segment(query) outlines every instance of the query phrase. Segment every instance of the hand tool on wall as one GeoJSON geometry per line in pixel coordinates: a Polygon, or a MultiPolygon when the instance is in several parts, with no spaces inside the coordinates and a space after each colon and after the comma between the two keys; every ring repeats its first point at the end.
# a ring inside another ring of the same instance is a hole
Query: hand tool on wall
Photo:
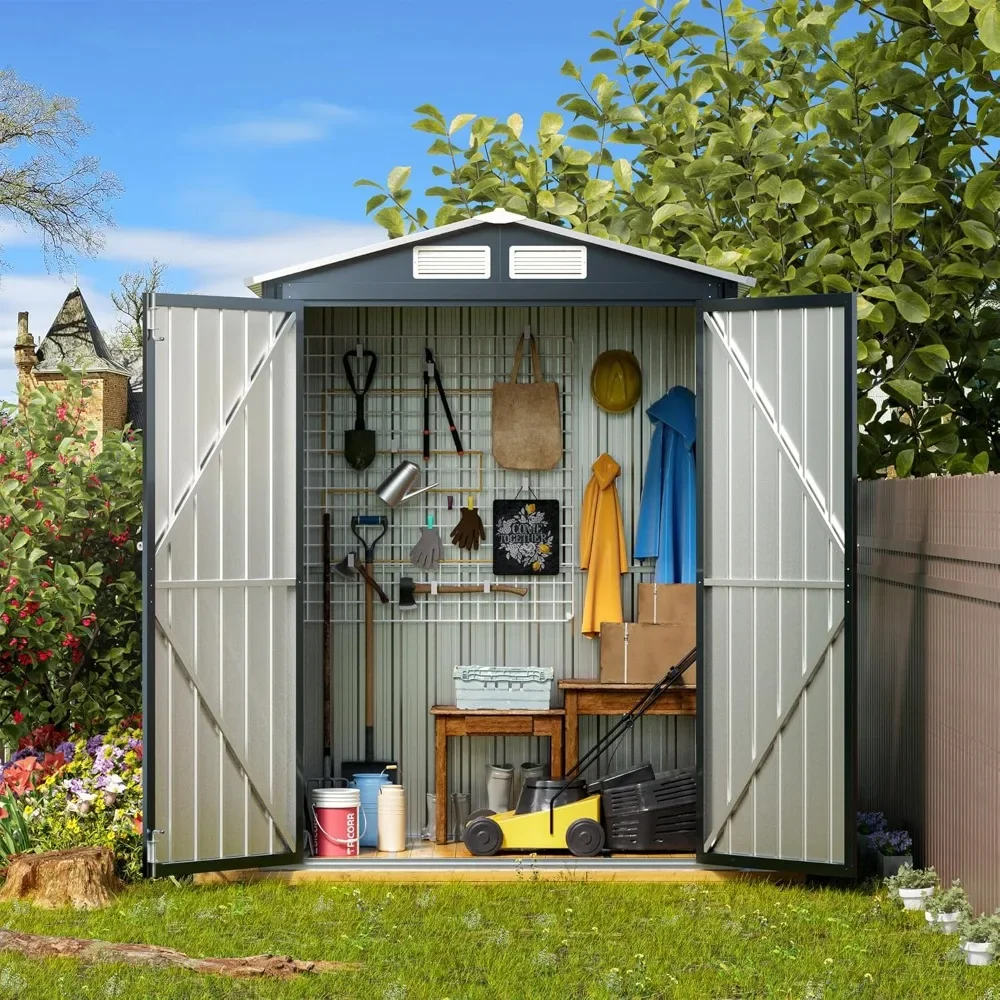
{"type": "Polygon", "coordinates": [[[343,365],[349,386],[356,398],[356,416],[354,428],[345,432],[344,443],[344,455],[349,465],[357,471],[362,471],[373,462],[376,452],[375,432],[366,428],[364,416],[364,398],[371,386],[377,366],[377,356],[370,350],[362,350],[360,344],[356,350],[345,353],[343,357],[343,365]],[[367,358],[368,366],[360,391],[356,383],[351,358],[356,358],[360,362],[367,358]]]}
{"type": "Polygon", "coordinates": [[[452,531],[450,536],[453,543],[460,548],[470,551],[478,550],[481,541],[485,540],[485,530],[477,508],[473,506],[473,498],[470,496],[466,507],[461,510],[459,522],[452,531]]]}
{"type": "Polygon", "coordinates": [[[331,654],[332,646],[331,617],[331,559],[330,555],[331,537],[331,520],[329,512],[324,512],[322,523],[323,567],[323,626],[322,649],[323,689],[323,785],[327,787],[332,786],[332,720],[331,716],[332,662],[331,654]]]}
{"type": "MultiPolygon", "coordinates": [[[[373,588],[366,585],[365,592],[365,760],[370,762],[374,757],[375,671],[373,588]]],[[[364,549],[365,561],[365,571],[368,577],[374,579],[374,547],[387,531],[388,521],[386,517],[381,515],[356,515],[351,518],[351,530],[361,543],[364,549]],[[369,540],[358,528],[375,527],[382,529],[369,540]]]]}
{"type": "Polygon", "coordinates": [[[400,580],[398,608],[402,611],[411,610],[416,607],[415,594],[459,594],[490,593],[499,592],[513,594],[523,597],[528,594],[528,588],[524,587],[504,584],[438,584],[416,583],[413,578],[403,576],[400,580]]]}
{"type": "Polygon", "coordinates": [[[349,552],[341,561],[333,565],[333,570],[341,577],[347,580],[353,580],[359,577],[378,595],[381,603],[385,604],[389,603],[389,597],[374,578],[370,576],[366,570],[359,562],[356,552],[349,552]]]}
{"type": "Polygon", "coordinates": [[[428,513],[426,527],[420,528],[421,536],[410,552],[410,560],[412,564],[426,570],[433,570],[437,568],[442,554],[442,541],[438,532],[434,525],[434,513],[428,513]]]}
{"type": "Polygon", "coordinates": [[[446,416],[455,447],[459,456],[464,453],[462,444],[433,354],[428,346],[425,350],[425,367],[423,376],[424,394],[423,461],[428,463],[430,456],[430,380],[433,379],[446,416]]]}

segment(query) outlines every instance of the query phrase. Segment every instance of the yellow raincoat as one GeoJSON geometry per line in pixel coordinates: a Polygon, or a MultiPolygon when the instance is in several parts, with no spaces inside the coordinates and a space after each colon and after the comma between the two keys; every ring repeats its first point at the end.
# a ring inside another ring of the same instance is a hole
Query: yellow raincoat
{"type": "Polygon", "coordinates": [[[581,534],[581,568],[589,571],[581,632],[592,639],[599,636],[602,622],[619,623],[623,621],[621,590],[621,576],[628,571],[623,522],[615,481],[622,469],[608,454],[602,454],[592,467],[593,475],[585,491],[583,502],[583,518],[581,534]]]}

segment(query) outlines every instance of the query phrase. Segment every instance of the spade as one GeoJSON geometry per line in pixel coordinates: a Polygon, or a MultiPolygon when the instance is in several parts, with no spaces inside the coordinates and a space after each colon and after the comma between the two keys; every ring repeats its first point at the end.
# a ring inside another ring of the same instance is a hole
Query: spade
{"type": "Polygon", "coordinates": [[[364,398],[372,383],[377,365],[376,353],[366,349],[362,351],[359,346],[358,350],[346,352],[343,358],[343,364],[349,386],[356,398],[356,417],[353,429],[345,431],[344,452],[348,464],[357,471],[365,470],[374,460],[376,452],[375,432],[366,428],[364,416],[364,398]],[[358,389],[351,363],[352,356],[357,356],[359,361],[368,360],[368,366],[364,379],[362,389],[358,389]]]}

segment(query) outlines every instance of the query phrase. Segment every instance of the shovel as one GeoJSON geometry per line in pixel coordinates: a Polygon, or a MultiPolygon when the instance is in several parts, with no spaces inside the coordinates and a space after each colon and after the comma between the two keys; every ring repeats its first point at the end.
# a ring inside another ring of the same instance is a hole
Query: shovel
{"type": "Polygon", "coordinates": [[[349,465],[358,472],[366,469],[374,460],[376,452],[375,432],[366,428],[364,416],[364,398],[372,383],[377,365],[377,356],[370,350],[361,350],[360,345],[356,351],[344,353],[343,364],[348,384],[356,399],[356,416],[354,428],[345,432],[344,445],[344,454],[349,465]],[[367,358],[368,364],[362,388],[358,389],[351,364],[351,356],[357,356],[360,361],[367,358]]]}

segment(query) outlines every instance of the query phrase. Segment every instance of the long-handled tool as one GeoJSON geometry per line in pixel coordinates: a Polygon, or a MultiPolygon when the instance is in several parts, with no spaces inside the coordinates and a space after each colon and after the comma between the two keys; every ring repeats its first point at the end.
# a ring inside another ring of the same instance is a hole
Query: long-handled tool
{"type": "Polygon", "coordinates": [[[378,595],[381,603],[385,604],[389,603],[389,597],[377,582],[358,561],[357,552],[349,552],[341,561],[333,565],[332,569],[342,578],[348,580],[353,580],[359,577],[378,595]]]}
{"type": "Polygon", "coordinates": [[[364,398],[371,386],[377,366],[377,356],[370,350],[362,350],[359,345],[358,350],[345,353],[343,357],[343,365],[349,386],[356,398],[356,416],[354,428],[345,432],[344,445],[344,455],[349,465],[357,471],[362,471],[373,462],[376,452],[375,432],[366,428],[364,416],[364,398]],[[357,357],[359,362],[367,358],[369,362],[360,391],[355,380],[351,362],[351,357],[357,357]]]}
{"type": "Polygon", "coordinates": [[[622,716],[561,779],[561,786],[549,803],[550,819],[550,833],[554,828],[554,810],[557,801],[579,776],[617,741],[624,737],[638,719],[662,696],[665,691],[679,681],[687,669],[694,664],[697,658],[697,648],[693,648],[662,678],[645,693],[631,710],[622,716]]]}
{"type": "Polygon", "coordinates": [[[458,455],[464,455],[463,447],[436,363],[430,348],[425,347],[425,367],[423,377],[424,394],[423,401],[423,415],[424,419],[423,436],[423,461],[428,463],[430,456],[430,382],[433,378],[449,427],[458,455]]]}
{"type": "Polygon", "coordinates": [[[411,610],[416,607],[415,594],[465,594],[495,592],[508,593],[523,597],[529,592],[526,587],[503,584],[437,584],[417,583],[410,577],[401,577],[399,588],[399,611],[411,610]]]}
{"type": "MultiPolygon", "coordinates": [[[[361,762],[344,762],[341,769],[343,778],[350,778],[359,773],[379,773],[388,768],[398,781],[399,770],[395,762],[374,760],[375,674],[375,638],[373,596],[373,587],[365,586],[365,760],[361,762]]],[[[351,518],[351,530],[364,548],[365,570],[368,577],[374,580],[374,551],[377,543],[387,531],[388,519],[381,515],[356,515],[351,518]],[[359,529],[375,527],[380,529],[374,537],[368,538],[359,529]]]]}
{"type": "Polygon", "coordinates": [[[329,512],[324,512],[322,526],[323,562],[323,625],[322,648],[323,675],[323,783],[327,788],[333,785],[332,767],[332,729],[331,706],[332,673],[331,590],[331,559],[330,555],[331,537],[331,520],[329,512]]]}

